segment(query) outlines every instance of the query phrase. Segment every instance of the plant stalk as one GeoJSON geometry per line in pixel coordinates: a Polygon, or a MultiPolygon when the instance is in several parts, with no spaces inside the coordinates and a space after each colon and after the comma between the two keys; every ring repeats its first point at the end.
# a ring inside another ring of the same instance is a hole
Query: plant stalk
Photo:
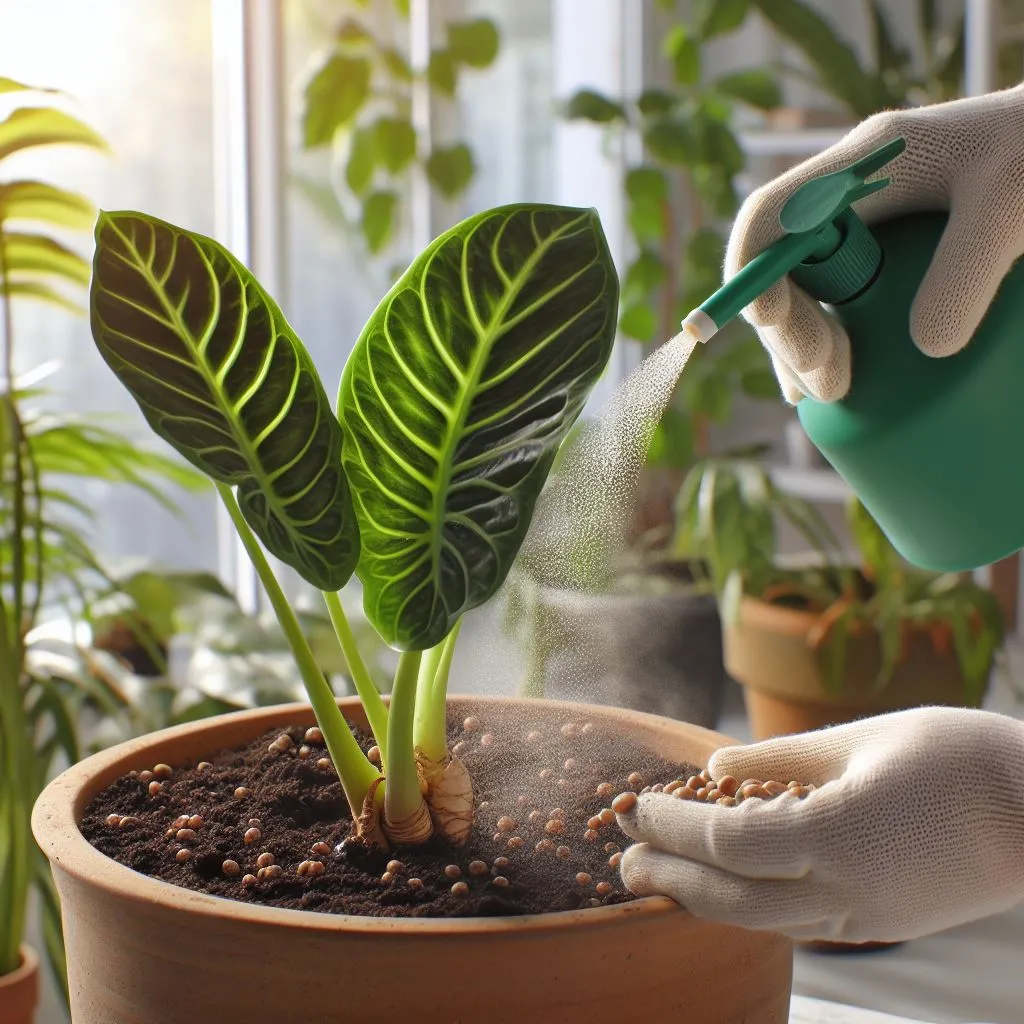
{"type": "Polygon", "coordinates": [[[423,653],[418,676],[414,722],[414,747],[418,754],[428,746],[433,750],[430,756],[436,756],[436,745],[431,744],[430,728],[431,710],[431,701],[433,685],[443,654],[447,638],[439,644],[423,653]]]}
{"type": "Polygon", "coordinates": [[[381,754],[381,765],[387,770],[388,709],[372,679],[359,652],[356,640],[338,594],[334,592],[323,592],[324,600],[357,693],[381,754]]]}
{"type": "Polygon", "coordinates": [[[442,762],[448,757],[446,718],[446,707],[448,679],[461,623],[461,618],[445,639],[424,657],[424,665],[429,665],[429,677],[421,680],[417,700],[415,731],[415,749],[431,761],[442,762]]]}
{"type": "Polygon", "coordinates": [[[364,755],[337,705],[335,697],[281,588],[258,541],[243,516],[232,489],[217,481],[216,487],[260,579],[291,649],[316,718],[321,730],[355,820],[362,812],[367,793],[380,775],[364,755]]]}
{"type": "Polygon", "coordinates": [[[432,833],[433,827],[421,790],[414,751],[414,725],[417,687],[422,656],[421,652],[404,652],[400,657],[392,689],[388,723],[388,743],[390,754],[385,785],[384,810],[384,830],[389,839],[401,846],[426,841],[432,833]]]}

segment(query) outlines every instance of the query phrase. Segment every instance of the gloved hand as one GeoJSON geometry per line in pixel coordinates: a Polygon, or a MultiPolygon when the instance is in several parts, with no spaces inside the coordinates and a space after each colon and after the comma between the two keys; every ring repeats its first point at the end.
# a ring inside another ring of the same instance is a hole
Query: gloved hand
{"type": "Polygon", "coordinates": [[[799,940],[896,941],[914,938],[1005,910],[1024,898],[1024,723],[988,711],[920,707],[813,732],[718,750],[707,765],[712,778],[811,783],[818,787],[803,798],[788,794],[766,801],[752,797],[731,808],[652,792],[641,796],[632,811],[618,817],[621,828],[640,843],[627,849],[620,865],[624,883],[635,895],[669,895],[696,916],[745,927],[780,932],[799,940]]]}
{"type": "MultiPolygon", "coordinates": [[[[906,138],[907,149],[874,177],[891,177],[891,185],[853,206],[859,216],[869,224],[916,211],[950,210],[950,219],[928,273],[918,291],[911,313],[910,334],[920,350],[933,358],[951,355],[964,348],[982,319],[1004,275],[1024,250],[1024,85],[1005,91],[915,109],[881,113],[867,119],[837,144],[750,194],[738,213],[727,248],[724,277],[728,279],[783,234],[777,220],[785,202],[804,182],[852,163],[898,135],[906,138]]],[[[804,393],[823,401],[839,400],[848,392],[851,374],[849,341],[841,326],[787,277],[760,296],[744,313],[771,354],[776,373],[788,402],[796,403],[804,393]]]]}

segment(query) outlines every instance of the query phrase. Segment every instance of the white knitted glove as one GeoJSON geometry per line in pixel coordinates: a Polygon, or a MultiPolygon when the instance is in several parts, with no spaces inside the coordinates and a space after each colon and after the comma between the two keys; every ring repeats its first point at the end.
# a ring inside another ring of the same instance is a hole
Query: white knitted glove
{"type": "Polygon", "coordinates": [[[950,708],[920,708],[862,720],[824,730],[718,750],[707,765],[712,778],[811,783],[819,787],[803,798],[787,794],[765,801],[752,797],[731,808],[652,792],[641,796],[633,810],[619,817],[620,826],[641,844],[627,849],[620,866],[624,883],[636,895],[666,894],[700,917],[749,928],[782,932],[798,940],[893,941],[911,939],[1008,909],[1024,897],[1024,723],[989,712],[950,708]]]}
{"type": "MultiPolygon", "coordinates": [[[[881,113],[868,118],[837,144],[750,194],[737,215],[726,253],[726,280],[783,234],[777,220],[786,201],[805,181],[848,165],[897,136],[906,138],[906,150],[873,177],[891,177],[891,185],[853,206],[868,224],[923,210],[950,210],[950,219],[927,276],[920,286],[911,313],[910,334],[920,350],[933,358],[951,355],[964,348],[982,319],[1002,279],[1024,248],[1024,87],[915,109],[881,113]]],[[[847,394],[851,374],[849,341],[839,324],[787,277],[760,296],[744,312],[770,353],[786,399],[795,404],[804,393],[823,401],[836,401],[847,394]]]]}

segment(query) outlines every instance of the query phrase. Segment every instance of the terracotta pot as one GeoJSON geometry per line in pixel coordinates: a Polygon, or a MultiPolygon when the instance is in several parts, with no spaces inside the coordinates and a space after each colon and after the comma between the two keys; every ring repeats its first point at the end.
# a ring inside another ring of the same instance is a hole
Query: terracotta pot
{"type": "Polygon", "coordinates": [[[843,675],[836,691],[826,690],[825,651],[815,651],[806,639],[817,618],[816,614],[782,607],[746,596],[742,602],[737,622],[725,627],[724,646],[726,669],[742,685],[752,734],[755,740],[821,728],[875,714],[923,705],[965,706],[966,687],[954,653],[939,654],[925,634],[914,634],[908,646],[907,655],[881,690],[874,686],[882,662],[878,633],[869,632],[849,637],[843,675]]]}
{"type": "Polygon", "coordinates": [[[27,946],[21,946],[21,965],[13,972],[0,976],[0,1024],[32,1024],[38,1000],[38,958],[33,950],[27,946]]]}
{"type": "MultiPolygon", "coordinates": [[[[297,704],[232,714],[159,732],[87,758],[49,784],[33,809],[33,832],[52,865],[63,911],[74,1024],[180,1024],[191,1021],[278,1024],[299,1014],[308,1021],[448,1024],[477,1022],[618,1024],[627,1019],[685,1020],[689,1024],[784,1024],[788,1020],[793,946],[786,938],[699,921],[665,898],[650,898],[618,906],[547,915],[481,919],[385,919],[323,914],[250,905],[181,889],[137,873],[100,854],[78,831],[83,811],[94,795],[128,771],[159,762],[180,764],[240,745],[269,729],[314,722],[310,708],[297,704]]],[[[451,701],[461,714],[502,712],[536,722],[575,714],[633,736],[663,755],[703,763],[726,738],[691,725],[616,709],[549,702],[459,698],[451,701]]],[[[364,723],[358,704],[349,699],[340,703],[351,720],[364,723]]]]}

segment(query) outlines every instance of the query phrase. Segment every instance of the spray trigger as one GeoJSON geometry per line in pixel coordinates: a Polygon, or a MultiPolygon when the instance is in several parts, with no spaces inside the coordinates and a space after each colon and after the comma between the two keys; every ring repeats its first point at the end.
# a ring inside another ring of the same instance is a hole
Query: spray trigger
{"type": "Polygon", "coordinates": [[[780,225],[787,234],[799,234],[815,231],[836,220],[843,211],[853,203],[887,186],[891,179],[885,178],[868,183],[865,179],[885,166],[905,149],[906,141],[900,137],[890,141],[849,166],[807,182],[796,191],[785,204],[779,216],[780,225]]]}

